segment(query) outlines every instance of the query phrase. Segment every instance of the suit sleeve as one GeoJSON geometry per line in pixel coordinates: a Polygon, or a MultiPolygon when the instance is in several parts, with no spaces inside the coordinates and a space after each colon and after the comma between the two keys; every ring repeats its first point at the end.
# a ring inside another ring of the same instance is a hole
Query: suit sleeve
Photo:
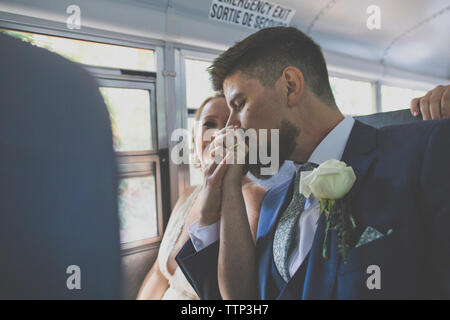
{"type": "Polygon", "coordinates": [[[450,119],[446,120],[440,120],[429,139],[428,145],[425,151],[421,179],[421,191],[422,209],[427,236],[430,240],[427,260],[430,279],[429,288],[434,298],[441,299],[450,299],[450,234],[449,230],[450,224],[450,119]]]}
{"type": "Polygon", "coordinates": [[[180,251],[175,258],[180,268],[199,297],[203,300],[220,300],[222,299],[219,288],[217,274],[218,266],[219,240],[198,252],[195,249],[191,240],[189,239],[180,251]]]}

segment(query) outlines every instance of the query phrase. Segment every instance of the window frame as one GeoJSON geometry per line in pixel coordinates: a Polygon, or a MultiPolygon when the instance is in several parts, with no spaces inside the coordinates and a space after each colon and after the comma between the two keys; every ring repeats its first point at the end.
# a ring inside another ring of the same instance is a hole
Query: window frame
{"type": "Polygon", "coordinates": [[[156,193],[155,197],[157,208],[156,220],[158,233],[156,236],[130,242],[122,243],[120,244],[122,252],[125,253],[130,250],[161,242],[163,235],[163,216],[162,191],[160,157],[156,154],[150,154],[148,155],[137,155],[125,156],[121,155],[117,156],[118,160],[118,166],[122,167],[127,164],[131,164],[130,168],[136,167],[135,171],[130,170],[129,172],[119,169],[120,178],[118,179],[128,178],[154,176],[156,184],[155,189],[156,193]],[[155,173],[152,169],[144,170],[137,168],[139,164],[153,164],[155,173]]]}
{"type": "Polygon", "coordinates": [[[149,92],[150,121],[152,150],[143,151],[115,151],[119,169],[119,179],[125,178],[142,177],[153,175],[156,181],[155,189],[156,193],[155,198],[157,206],[156,223],[157,235],[155,236],[130,242],[121,243],[121,250],[127,250],[162,241],[163,229],[162,185],[161,182],[160,157],[158,153],[157,127],[156,116],[156,95],[155,91],[156,77],[156,73],[152,72],[132,72],[136,75],[131,76],[126,74],[128,70],[100,67],[86,67],[90,73],[94,76],[98,83],[99,87],[104,87],[126,89],[136,89],[145,90],[149,92]],[[154,164],[155,169],[153,170],[151,165],[148,169],[144,169],[139,166],[143,164],[154,164]],[[135,169],[131,169],[124,170],[125,164],[135,169]]]}
{"type": "Polygon", "coordinates": [[[121,155],[138,155],[157,154],[159,149],[157,135],[158,137],[157,125],[155,84],[156,82],[156,74],[153,72],[139,72],[140,75],[129,76],[125,74],[128,70],[107,68],[98,68],[86,67],[93,77],[97,80],[99,87],[106,87],[128,89],[137,89],[149,91],[150,103],[150,119],[151,137],[152,149],[147,151],[117,151],[116,154],[121,155]]]}

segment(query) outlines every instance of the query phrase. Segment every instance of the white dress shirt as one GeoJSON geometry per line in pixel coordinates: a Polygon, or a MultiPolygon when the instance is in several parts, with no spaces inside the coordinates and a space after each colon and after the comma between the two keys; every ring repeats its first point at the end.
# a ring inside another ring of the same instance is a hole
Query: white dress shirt
{"type": "MultiPolygon", "coordinates": [[[[292,253],[289,257],[289,272],[291,277],[293,276],[311,249],[317,225],[319,214],[319,201],[312,196],[306,200],[304,209],[298,221],[292,253]]],[[[351,117],[347,116],[327,135],[313,151],[308,161],[319,165],[330,159],[341,159],[349,138],[355,120],[351,117]]],[[[192,224],[188,229],[192,243],[197,252],[207,247],[219,239],[220,235],[220,220],[214,224],[200,228],[198,221],[192,224]]],[[[301,164],[295,164],[298,171],[301,164]]]]}

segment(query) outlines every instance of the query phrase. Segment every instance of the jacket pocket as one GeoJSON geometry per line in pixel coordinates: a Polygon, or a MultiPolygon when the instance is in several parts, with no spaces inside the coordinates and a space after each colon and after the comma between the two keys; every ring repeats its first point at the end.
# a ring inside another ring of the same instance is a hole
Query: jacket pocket
{"type": "Polygon", "coordinates": [[[402,229],[394,229],[391,233],[375,240],[369,242],[356,248],[353,248],[348,251],[346,261],[341,263],[339,270],[339,274],[343,274],[363,269],[367,269],[368,266],[372,265],[383,266],[386,262],[398,259],[398,255],[401,254],[402,243],[401,239],[402,229]]]}

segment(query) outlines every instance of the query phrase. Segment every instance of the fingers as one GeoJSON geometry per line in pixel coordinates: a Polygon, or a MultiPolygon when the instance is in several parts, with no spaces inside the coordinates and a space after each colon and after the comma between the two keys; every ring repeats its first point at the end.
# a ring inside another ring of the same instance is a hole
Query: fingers
{"type": "Polygon", "coordinates": [[[214,162],[218,164],[222,161],[225,156],[226,153],[224,148],[222,146],[219,146],[212,148],[210,152],[210,158],[212,158],[214,162]]]}
{"type": "Polygon", "coordinates": [[[215,141],[219,138],[225,134],[229,131],[234,129],[236,127],[231,126],[227,126],[223,128],[215,132],[215,133],[212,137],[214,140],[215,141]]]}
{"type": "Polygon", "coordinates": [[[425,96],[417,98],[412,99],[410,109],[411,113],[415,116],[417,116],[421,113],[424,120],[435,120],[445,118],[450,118],[450,85],[444,86],[441,85],[428,92],[425,96]]]}
{"type": "Polygon", "coordinates": [[[236,140],[236,144],[234,146],[232,150],[232,152],[236,154],[236,159],[235,159],[237,164],[245,164],[245,162],[249,149],[246,143],[245,142],[245,135],[243,131],[244,130],[237,130],[235,136],[236,140]]]}
{"type": "Polygon", "coordinates": [[[414,117],[418,117],[420,114],[420,105],[419,107],[420,98],[414,98],[413,100],[412,98],[410,109],[411,112],[414,117]]]}
{"type": "Polygon", "coordinates": [[[213,142],[215,146],[222,146],[225,148],[229,149],[236,146],[236,144],[238,144],[242,142],[246,142],[243,140],[244,134],[243,130],[236,127],[232,127],[230,126],[220,130],[215,136],[215,138],[213,142]]]}
{"type": "Polygon", "coordinates": [[[226,172],[229,166],[227,164],[230,160],[230,153],[227,153],[227,154],[217,166],[212,176],[212,178],[216,180],[217,181],[222,181],[222,179],[226,172]]]}
{"type": "Polygon", "coordinates": [[[437,86],[433,91],[432,89],[429,100],[429,106],[431,117],[433,120],[440,119],[442,118],[441,111],[441,99],[443,94],[445,90],[445,87],[441,86],[437,86]]]}
{"type": "Polygon", "coordinates": [[[420,111],[422,115],[423,120],[430,120],[431,118],[431,114],[429,108],[429,99],[431,95],[431,91],[421,98],[419,103],[420,105],[420,111]]]}
{"type": "Polygon", "coordinates": [[[212,159],[210,159],[206,164],[203,170],[204,176],[207,177],[212,175],[218,164],[217,162],[212,159]]]}
{"type": "Polygon", "coordinates": [[[227,151],[221,146],[218,146],[213,148],[209,150],[208,158],[209,160],[206,166],[205,165],[204,173],[205,177],[214,176],[216,171],[220,165],[222,165],[224,162],[229,163],[230,161],[230,157],[229,152],[225,152],[227,151]]]}
{"type": "MultiPolygon", "coordinates": [[[[225,156],[224,145],[225,134],[226,130],[232,127],[226,127],[219,130],[211,130],[207,131],[209,134],[207,138],[211,142],[203,151],[203,157],[204,161],[208,163],[211,161],[215,161],[216,164],[220,163],[224,156],[225,156]]],[[[204,136],[205,139],[206,132],[204,136]]]]}
{"type": "Polygon", "coordinates": [[[214,162],[209,165],[205,174],[205,177],[204,182],[205,182],[207,186],[216,190],[221,190],[222,180],[228,168],[227,161],[229,161],[229,159],[230,155],[228,154],[218,163],[214,162]]]}
{"type": "Polygon", "coordinates": [[[441,113],[443,118],[450,118],[450,85],[447,85],[444,89],[441,100],[441,113]]]}
{"type": "Polygon", "coordinates": [[[249,149],[245,141],[245,132],[241,129],[230,129],[220,135],[216,137],[215,144],[224,147],[219,152],[223,152],[224,149],[227,153],[231,153],[230,158],[229,156],[227,164],[245,164],[247,154],[249,149]]]}

